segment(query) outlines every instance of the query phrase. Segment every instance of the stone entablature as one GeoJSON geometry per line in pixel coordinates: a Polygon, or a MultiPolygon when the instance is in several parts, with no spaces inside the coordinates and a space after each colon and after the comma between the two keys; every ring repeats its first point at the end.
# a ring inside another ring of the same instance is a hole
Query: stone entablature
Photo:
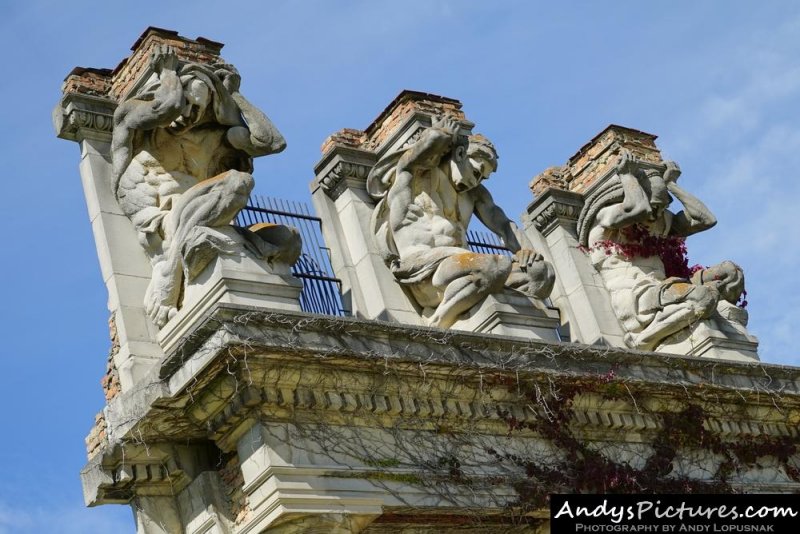
{"type": "Polygon", "coordinates": [[[552,343],[368,321],[218,305],[147,379],[140,390],[121,393],[106,409],[109,443],[104,453],[93,458],[82,473],[89,504],[131,502],[142,517],[199,532],[186,526],[216,524],[220,532],[259,532],[270,524],[303,525],[331,526],[332,532],[381,532],[408,519],[403,512],[420,507],[429,515],[428,530],[468,523],[472,514],[499,525],[514,515],[533,532],[547,515],[540,494],[567,490],[556,482],[555,471],[577,477],[573,483],[588,490],[613,482],[621,472],[637,479],[644,491],[665,491],[671,483],[691,485],[695,491],[800,491],[799,459],[800,381],[794,368],[552,343]],[[212,496],[222,494],[216,459],[236,455],[242,470],[240,509],[234,515],[230,503],[212,496]],[[565,437],[592,449],[606,466],[595,471],[591,481],[581,479],[580,466],[563,465],[565,437]],[[215,489],[199,496],[197,483],[215,489]]]}

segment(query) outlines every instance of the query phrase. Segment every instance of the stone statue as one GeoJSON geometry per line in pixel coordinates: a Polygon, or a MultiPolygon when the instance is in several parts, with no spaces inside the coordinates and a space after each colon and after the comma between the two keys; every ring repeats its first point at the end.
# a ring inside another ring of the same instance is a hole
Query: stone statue
{"type": "Polygon", "coordinates": [[[249,253],[262,260],[294,263],[300,252],[299,234],[293,229],[271,224],[244,230],[229,224],[246,204],[254,184],[251,174],[253,157],[281,152],[286,145],[282,136],[269,119],[239,93],[240,76],[233,66],[224,64],[181,63],[173,48],[159,44],[150,58],[155,77],[118,106],[115,112],[111,151],[113,174],[112,189],[124,213],[129,217],[152,264],[152,276],[145,298],[145,309],[158,327],[163,326],[179,309],[183,286],[195,277],[220,253],[249,253]]]}
{"type": "Polygon", "coordinates": [[[746,312],[735,305],[744,291],[744,276],[741,268],[729,261],[704,269],[690,270],[686,264],[684,237],[712,228],[717,222],[705,204],[676,184],[681,171],[674,162],[655,164],[634,159],[625,151],[612,177],[587,198],[578,223],[579,241],[588,250],[591,261],[600,274],[610,294],[612,306],[626,333],[624,339],[629,347],[652,351],[668,337],[698,321],[715,316],[740,323],[742,328],[747,321],[746,312]],[[674,195],[685,208],[676,214],[668,209],[674,195]]]}
{"type": "Polygon", "coordinates": [[[447,329],[461,315],[490,294],[502,292],[506,286],[536,298],[547,298],[555,281],[552,267],[534,250],[526,237],[496,204],[482,182],[497,168],[497,154],[493,145],[482,135],[462,135],[460,122],[448,115],[433,120],[432,127],[425,129],[416,143],[405,149],[389,154],[378,161],[368,176],[367,185],[369,193],[380,200],[373,213],[373,226],[378,246],[397,281],[407,287],[417,304],[430,313],[429,324],[447,329]],[[466,232],[473,213],[514,252],[514,259],[501,255],[474,253],[467,249],[466,232]]]}

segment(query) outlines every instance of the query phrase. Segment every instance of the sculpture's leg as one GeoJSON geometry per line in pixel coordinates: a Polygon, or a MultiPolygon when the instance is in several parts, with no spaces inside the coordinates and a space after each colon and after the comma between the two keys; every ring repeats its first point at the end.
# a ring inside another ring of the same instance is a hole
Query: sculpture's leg
{"type": "Polygon", "coordinates": [[[189,232],[197,226],[217,227],[227,225],[233,220],[240,210],[246,206],[251,192],[254,186],[254,180],[250,174],[232,170],[203,181],[190,188],[177,199],[172,209],[166,233],[173,247],[181,247],[189,232]]]}
{"type": "Polygon", "coordinates": [[[653,350],[662,340],[699,320],[709,317],[714,310],[719,299],[719,294],[713,287],[703,286],[696,286],[687,282],[671,282],[662,288],[662,302],[663,308],[657,312],[650,324],[638,333],[629,333],[625,335],[625,341],[630,347],[645,350],[653,350]]]}
{"type": "Polygon", "coordinates": [[[252,175],[237,171],[228,171],[219,175],[199,183],[189,189],[176,199],[169,214],[165,219],[164,253],[161,259],[154,261],[152,278],[147,292],[145,306],[147,312],[157,326],[161,327],[176,313],[183,281],[183,264],[182,257],[184,246],[193,229],[200,227],[217,227],[229,224],[239,211],[246,205],[254,184],[252,175]]]}
{"type": "Polygon", "coordinates": [[[443,290],[443,298],[430,320],[430,325],[448,329],[457,320],[459,316],[490,294],[500,292],[511,270],[511,259],[505,256],[467,253],[452,256],[443,261],[432,277],[432,285],[443,290]]]}

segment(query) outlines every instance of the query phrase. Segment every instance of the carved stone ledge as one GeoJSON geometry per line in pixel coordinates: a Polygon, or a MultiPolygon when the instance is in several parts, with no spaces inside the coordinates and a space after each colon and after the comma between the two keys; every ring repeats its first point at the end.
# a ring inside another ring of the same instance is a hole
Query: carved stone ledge
{"type": "Polygon", "coordinates": [[[630,432],[636,432],[658,430],[663,426],[658,418],[650,415],[627,412],[619,412],[595,410],[588,410],[574,409],[574,417],[576,426],[587,427],[604,428],[618,430],[624,430],[630,432]]]}
{"type": "Polygon", "coordinates": [[[573,236],[577,236],[576,229],[579,216],[583,207],[584,201],[583,195],[560,189],[551,188],[545,190],[543,194],[530,204],[527,210],[527,217],[532,222],[536,229],[546,237],[557,226],[565,227],[573,236]]]}
{"type": "Polygon", "coordinates": [[[295,417],[300,415],[300,411],[306,410],[317,419],[326,420],[339,414],[357,418],[372,418],[383,415],[401,418],[414,418],[418,424],[424,424],[426,417],[438,423],[441,418],[484,423],[494,421],[501,422],[502,430],[506,429],[505,417],[510,416],[521,422],[532,422],[541,417],[521,403],[513,402],[500,402],[393,392],[387,389],[377,392],[357,391],[350,389],[334,389],[314,386],[282,387],[278,385],[261,389],[249,387],[227,400],[225,408],[207,421],[200,423],[208,426],[212,439],[222,445],[234,442],[226,435],[233,432],[248,418],[255,415],[251,409],[257,406],[261,411],[275,415],[283,410],[295,417]]]}
{"type": "Polygon", "coordinates": [[[88,506],[104,504],[126,504],[137,495],[161,495],[168,496],[177,494],[191,482],[191,478],[183,467],[176,460],[177,452],[155,444],[150,446],[118,446],[104,454],[94,457],[81,472],[85,501],[88,506]]]}

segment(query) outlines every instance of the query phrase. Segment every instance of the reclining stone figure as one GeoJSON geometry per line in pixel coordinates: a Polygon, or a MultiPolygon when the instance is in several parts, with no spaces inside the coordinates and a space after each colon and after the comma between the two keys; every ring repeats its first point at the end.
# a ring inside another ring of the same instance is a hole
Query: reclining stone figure
{"type": "Polygon", "coordinates": [[[254,184],[251,174],[253,157],[277,153],[285,148],[284,138],[268,118],[241,95],[239,73],[229,64],[181,63],[173,48],[157,46],[150,63],[157,77],[119,105],[115,112],[112,142],[113,191],[123,211],[131,220],[152,266],[152,277],[145,296],[145,309],[158,327],[163,326],[179,309],[183,286],[193,279],[220,253],[244,253],[244,248],[260,260],[293,263],[300,253],[299,235],[294,229],[275,225],[261,225],[250,230],[231,226],[231,221],[246,204],[254,184]]]}
{"type": "Polygon", "coordinates": [[[600,274],[610,294],[612,307],[626,332],[624,340],[629,347],[652,351],[668,337],[698,321],[709,318],[715,314],[739,323],[743,327],[747,320],[745,311],[735,306],[744,289],[744,276],[741,268],[729,261],[690,273],[685,264],[683,238],[715,226],[717,220],[703,203],[675,183],[681,171],[673,161],[660,165],[635,160],[626,152],[615,169],[615,174],[587,198],[578,223],[579,241],[588,250],[591,261],[600,274]],[[670,265],[665,266],[665,257],[668,261],[684,259],[676,273],[667,272],[670,265]],[[682,203],[684,209],[675,214],[668,209],[673,196],[682,203]]]}
{"type": "Polygon", "coordinates": [[[434,120],[432,126],[424,130],[418,141],[409,147],[387,155],[378,162],[368,176],[367,187],[372,196],[380,200],[373,213],[372,225],[378,246],[397,281],[407,287],[417,304],[430,314],[429,323],[434,326],[446,328],[454,324],[461,315],[489,295],[511,288],[540,299],[548,296],[554,284],[554,270],[532,247],[527,238],[495,203],[482,181],[497,169],[497,155],[493,145],[481,135],[466,136],[461,133],[462,123],[449,115],[434,120]],[[500,255],[469,252],[465,234],[473,214],[501,239],[514,254],[514,258],[500,255]]]}

